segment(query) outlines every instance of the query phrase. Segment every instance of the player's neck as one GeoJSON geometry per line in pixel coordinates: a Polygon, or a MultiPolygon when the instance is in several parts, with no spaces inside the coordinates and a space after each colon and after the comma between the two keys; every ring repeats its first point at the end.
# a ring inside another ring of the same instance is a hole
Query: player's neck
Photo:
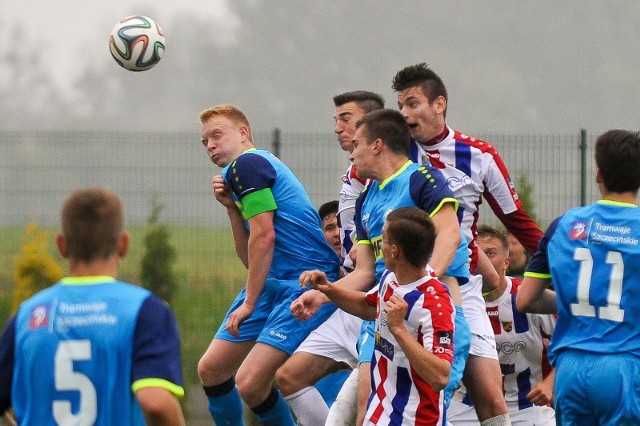
{"type": "Polygon", "coordinates": [[[601,199],[621,203],[632,204],[637,205],[638,199],[638,194],[635,192],[631,192],[619,193],[603,191],[601,199]]]}
{"type": "Polygon", "coordinates": [[[397,264],[394,272],[396,276],[396,279],[399,285],[407,285],[419,280],[424,277],[429,276],[424,267],[418,268],[405,262],[397,264]]]}
{"type": "Polygon", "coordinates": [[[110,276],[115,278],[118,273],[119,259],[120,258],[114,255],[106,259],[100,259],[87,262],[76,260],[70,260],[68,276],[72,277],[91,276],[110,276]]]}
{"type": "Polygon", "coordinates": [[[395,174],[406,164],[409,159],[403,155],[399,155],[391,154],[384,159],[380,162],[380,166],[377,171],[375,179],[376,179],[380,182],[384,181],[395,174]]]}

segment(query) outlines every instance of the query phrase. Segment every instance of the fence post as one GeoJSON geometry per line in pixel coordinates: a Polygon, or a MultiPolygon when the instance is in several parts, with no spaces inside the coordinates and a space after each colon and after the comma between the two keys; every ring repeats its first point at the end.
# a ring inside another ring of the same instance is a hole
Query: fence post
{"type": "Polygon", "coordinates": [[[278,158],[280,158],[281,135],[280,130],[279,128],[274,128],[272,138],[272,153],[278,158]]]}
{"type": "Polygon", "coordinates": [[[587,162],[586,158],[587,148],[587,134],[586,129],[582,128],[580,132],[580,198],[581,206],[586,205],[586,174],[587,162]]]}

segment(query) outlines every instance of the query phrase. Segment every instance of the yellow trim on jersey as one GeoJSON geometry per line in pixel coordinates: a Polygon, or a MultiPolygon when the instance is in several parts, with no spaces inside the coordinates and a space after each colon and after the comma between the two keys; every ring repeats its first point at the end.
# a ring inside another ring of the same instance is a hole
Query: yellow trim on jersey
{"type": "Polygon", "coordinates": [[[143,388],[153,387],[157,387],[166,389],[179,398],[184,397],[184,388],[180,386],[168,381],[164,379],[156,378],[143,378],[135,381],[131,386],[131,388],[134,393],[143,388]]]}
{"type": "Polygon", "coordinates": [[[438,206],[434,210],[433,212],[428,215],[432,217],[443,207],[445,203],[449,203],[450,202],[454,203],[454,211],[458,212],[457,211],[459,206],[459,203],[457,199],[448,197],[443,199],[442,199],[438,206]]]}
{"type": "Polygon", "coordinates": [[[243,212],[245,219],[247,220],[259,214],[269,211],[277,210],[277,204],[270,188],[264,188],[251,193],[250,193],[242,198],[243,212]]]}
{"type": "Polygon", "coordinates": [[[544,273],[540,273],[530,272],[528,271],[524,273],[524,277],[528,277],[542,279],[551,279],[551,274],[544,273]]]}
{"type": "Polygon", "coordinates": [[[618,206],[623,207],[631,207],[635,208],[639,207],[636,204],[621,202],[610,200],[602,199],[597,201],[597,203],[602,204],[618,206]]]}
{"type": "Polygon", "coordinates": [[[382,190],[388,182],[392,180],[398,175],[402,173],[408,166],[414,163],[410,160],[406,160],[408,161],[397,171],[392,175],[379,184],[379,189],[382,190]]]}
{"type": "Polygon", "coordinates": [[[370,240],[366,239],[368,240],[357,240],[357,245],[371,245],[371,244],[370,240]]]}
{"type": "Polygon", "coordinates": [[[117,281],[114,277],[103,275],[98,276],[81,276],[65,277],[60,280],[61,284],[66,285],[90,285],[107,283],[111,283],[117,281]]]}

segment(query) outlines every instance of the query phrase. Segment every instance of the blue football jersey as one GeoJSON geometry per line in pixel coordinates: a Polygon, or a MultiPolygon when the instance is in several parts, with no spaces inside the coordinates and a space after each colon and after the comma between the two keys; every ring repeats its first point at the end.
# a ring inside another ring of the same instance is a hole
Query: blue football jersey
{"type": "Polygon", "coordinates": [[[38,293],[21,305],[13,321],[14,344],[12,404],[18,424],[48,425],[63,424],[92,425],[145,425],[144,417],[133,392],[140,388],[150,386],[164,387],[179,396],[183,395],[178,333],[174,317],[166,305],[145,289],[118,281],[110,277],[80,277],[64,279],[59,283],[38,293]]]}
{"type": "MultiPolygon", "coordinates": [[[[441,173],[428,164],[421,165],[408,161],[403,167],[383,182],[373,181],[365,188],[356,203],[355,224],[359,242],[367,242],[371,244],[375,256],[376,276],[376,281],[379,281],[385,269],[384,260],[382,254],[382,229],[388,213],[402,207],[419,207],[432,216],[446,203],[454,203],[457,209],[458,203],[449,188],[441,173]]],[[[456,277],[462,285],[469,280],[469,251],[466,238],[461,230],[461,241],[454,259],[446,274],[456,277]]]]}
{"type": "Polygon", "coordinates": [[[557,295],[558,309],[557,325],[551,340],[550,348],[553,361],[564,347],[597,353],[629,353],[640,356],[640,245],[640,209],[632,205],[601,200],[593,205],[571,209],[552,223],[541,242],[539,249],[532,259],[525,276],[551,278],[557,295]]]}
{"type": "Polygon", "coordinates": [[[339,257],[325,239],[319,216],[302,185],[289,168],[277,158],[267,151],[254,149],[250,149],[241,154],[237,159],[224,168],[222,172],[225,182],[231,186],[236,202],[246,220],[257,214],[268,211],[274,211],[274,228],[276,233],[275,248],[269,277],[279,279],[297,279],[304,270],[319,269],[335,277],[340,263],[339,257]],[[263,193],[270,190],[270,195],[263,193]]]}

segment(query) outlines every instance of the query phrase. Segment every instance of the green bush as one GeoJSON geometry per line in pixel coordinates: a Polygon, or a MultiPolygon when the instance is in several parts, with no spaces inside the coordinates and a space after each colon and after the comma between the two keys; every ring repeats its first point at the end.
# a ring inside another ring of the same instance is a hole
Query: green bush
{"type": "Polygon", "coordinates": [[[152,209],[147,221],[147,230],[144,239],[145,252],[141,259],[141,268],[140,279],[142,286],[148,289],[171,305],[177,286],[177,277],[174,271],[174,266],[177,259],[176,249],[170,244],[170,233],[167,226],[159,223],[159,217],[163,207],[158,201],[157,194],[153,194],[151,205],[152,209]]]}
{"type": "Polygon", "coordinates": [[[15,312],[21,303],[37,292],[54,284],[64,276],[64,271],[61,265],[54,259],[49,251],[48,242],[48,232],[39,228],[36,224],[32,222],[26,226],[26,235],[23,240],[19,254],[15,256],[14,279],[15,286],[13,296],[12,312],[15,312]]]}
{"type": "Polygon", "coordinates": [[[533,200],[533,185],[529,181],[527,175],[520,175],[518,179],[517,190],[519,198],[524,208],[533,220],[540,225],[539,221],[535,212],[535,203],[533,200]]]}

